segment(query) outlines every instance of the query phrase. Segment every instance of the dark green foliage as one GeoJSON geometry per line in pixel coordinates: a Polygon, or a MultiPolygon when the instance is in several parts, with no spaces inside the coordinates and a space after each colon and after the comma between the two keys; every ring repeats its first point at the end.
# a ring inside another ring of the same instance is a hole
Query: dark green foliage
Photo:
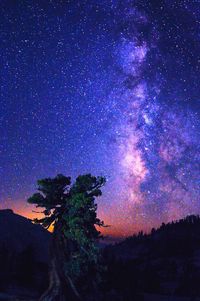
{"type": "Polygon", "coordinates": [[[82,283],[83,290],[97,283],[98,277],[98,271],[102,268],[99,264],[99,253],[96,244],[97,239],[101,237],[100,232],[95,227],[105,226],[103,222],[97,218],[97,205],[94,200],[102,194],[101,188],[105,183],[105,178],[101,177],[96,177],[89,174],[83,175],[78,177],[72,186],[70,178],[59,174],[54,178],[47,178],[38,181],[38,192],[28,199],[28,202],[44,209],[44,217],[40,219],[35,219],[34,222],[40,224],[47,229],[53,224],[54,226],[54,238],[56,246],[54,251],[60,266],[62,266],[63,274],[66,279],[70,278],[75,283],[82,283]]]}

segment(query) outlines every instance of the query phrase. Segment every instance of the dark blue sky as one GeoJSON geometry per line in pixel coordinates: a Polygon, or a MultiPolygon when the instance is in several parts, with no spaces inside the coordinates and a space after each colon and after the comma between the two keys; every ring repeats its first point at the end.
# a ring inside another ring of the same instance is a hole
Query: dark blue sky
{"type": "Polygon", "coordinates": [[[103,198],[99,205],[99,213],[111,226],[110,234],[125,235],[142,228],[147,229],[162,222],[200,211],[199,193],[200,175],[200,118],[199,94],[200,62],[200,3],[196,1],[39,1],[3,1],[1,3],[1,50],[0,147],[0,197],[1,207],[11,207],[29,216],[31,210],[26,203],[26,199],[34,190],[37,179],[62,173],[73,177],[86,172],[105,175],[108,179],[103,198]]]}

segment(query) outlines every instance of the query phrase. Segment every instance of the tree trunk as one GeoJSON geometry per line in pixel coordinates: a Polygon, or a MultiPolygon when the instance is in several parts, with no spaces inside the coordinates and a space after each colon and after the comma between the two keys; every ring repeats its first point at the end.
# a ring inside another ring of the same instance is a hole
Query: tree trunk
{"type": "Polygon", "coordinates": [[[71,278],[65,275],[64,268],[64,264],[66,260],[65,249],[66,247],[61,236],[61,232],[59,231],[58,224],[54,229],[51,250],[51,255],[52,259],[51,260],[49,280],[49,287],[40,298],[39,301],[81,301],[81,298],[71,278]]]}
{"type": "Polygon", "coordinates": [[[61,284],[59,276],[56,270],[56,266],[55,259],[52,259],[51,263],[49,281],[49,286],[47,290],[45,292],[40,298],[39,301],[58,301],[65,300],[63,294],[61,290],[61,284]]]}

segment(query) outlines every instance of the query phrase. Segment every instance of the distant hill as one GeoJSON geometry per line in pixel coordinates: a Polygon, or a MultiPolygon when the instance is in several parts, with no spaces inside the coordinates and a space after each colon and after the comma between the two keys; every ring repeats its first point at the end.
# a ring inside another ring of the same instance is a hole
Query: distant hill
{"type": "MultiPolygon", "coordinates": [[[[180,220],[162,225],[157,230],[153,229],[150,234],[145,234],[141,232],[128,238],[121,242],[112,246],[107,246],[104,250],[104,257],[108,267],[108,273],[107,278],[110,282],[110,286],[115,290],[117,295],[127,295],[127,300],[137,292],[139,295],[152,294],[184,297],[200,297],[200,288],[199,284],[200,274],[200,217],[192,215],[180,220]]],[[[150,300],[148,297],[144,297],[144,300],[150,300]]],[[[170,300],[177,300],[170,297],[170,300]]],[[[194,299],[185,299],[189,301],[194,299]]]]}
{"type": "Polygon", "coordinates": [[[132,257],[132,259],[150,254],[152,257],[165,256],[169,257],[170,256],[190,256],[200,248],[200,216],[191,215],[183,219],[166,224],[163,223],[158,229],[152,229],[150,234],[144,234],[142,231],[135,235],[131,236],[127,238],[123,241],[114,245],[114,246],[109,249],[113,250],[116,256],[127,259],[132,257]]]}
{"type": "Polygon", "coordinates": [[[33,248],[34,255],[38,262],[48,262],[49,245],[51,234],[40,226],[34,224],[28,219],[20,215],[16,214],[10,209],[6,209],[4,210],[0,210],[0,249],[3,247],[11,250],[16,253],[20,253],[24,251],[29,247],[33,248]]]}
{"type": "Polygon", "coordinates": [[[47,284],[48,278],[49,245],[50,244],[51,234],[39,225],[35,225],[28,219],[15,213],[9,209],[5,210],[0,210],[0,293],[5,293],[14,294],[23,291],[26,296],[26,290],[28,290],[30,296],[30,287],[33,291],[33,295],[41,292],[47,284]]]}

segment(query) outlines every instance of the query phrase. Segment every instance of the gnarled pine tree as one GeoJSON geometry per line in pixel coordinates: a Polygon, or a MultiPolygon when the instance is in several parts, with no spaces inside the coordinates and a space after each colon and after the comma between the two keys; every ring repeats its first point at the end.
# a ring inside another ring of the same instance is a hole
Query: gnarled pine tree
{"type": "Polygon", "coordinates": [[[33,194],[28,200],[29,203],[34,204],[38,207],[44,208],[44,218],[38,219],[34,219],[34,222],[40,224],[47,229],[53,224],[54,228],[51,250],[51,256],[50,279],[49,287],[45,293],[41,296],[40,301],[62,301],[81,300],[84,295],[89,289],[94,288],[98,277],[98,271],[100,267],[98,249],[96,246],[97,239],[101,237],[100,233],[95,226],[105,226],[103,221],[97,218],[97,206],[94,199],[102,194],[101,188],[105,183],[105,178],[101,177],[96,177],[89,174],[83,175],[78,177],[73,185],[71,185],[71,179],[60,174],[53,178],[46,178],[38,181],[38,193],[33,194]]]}

